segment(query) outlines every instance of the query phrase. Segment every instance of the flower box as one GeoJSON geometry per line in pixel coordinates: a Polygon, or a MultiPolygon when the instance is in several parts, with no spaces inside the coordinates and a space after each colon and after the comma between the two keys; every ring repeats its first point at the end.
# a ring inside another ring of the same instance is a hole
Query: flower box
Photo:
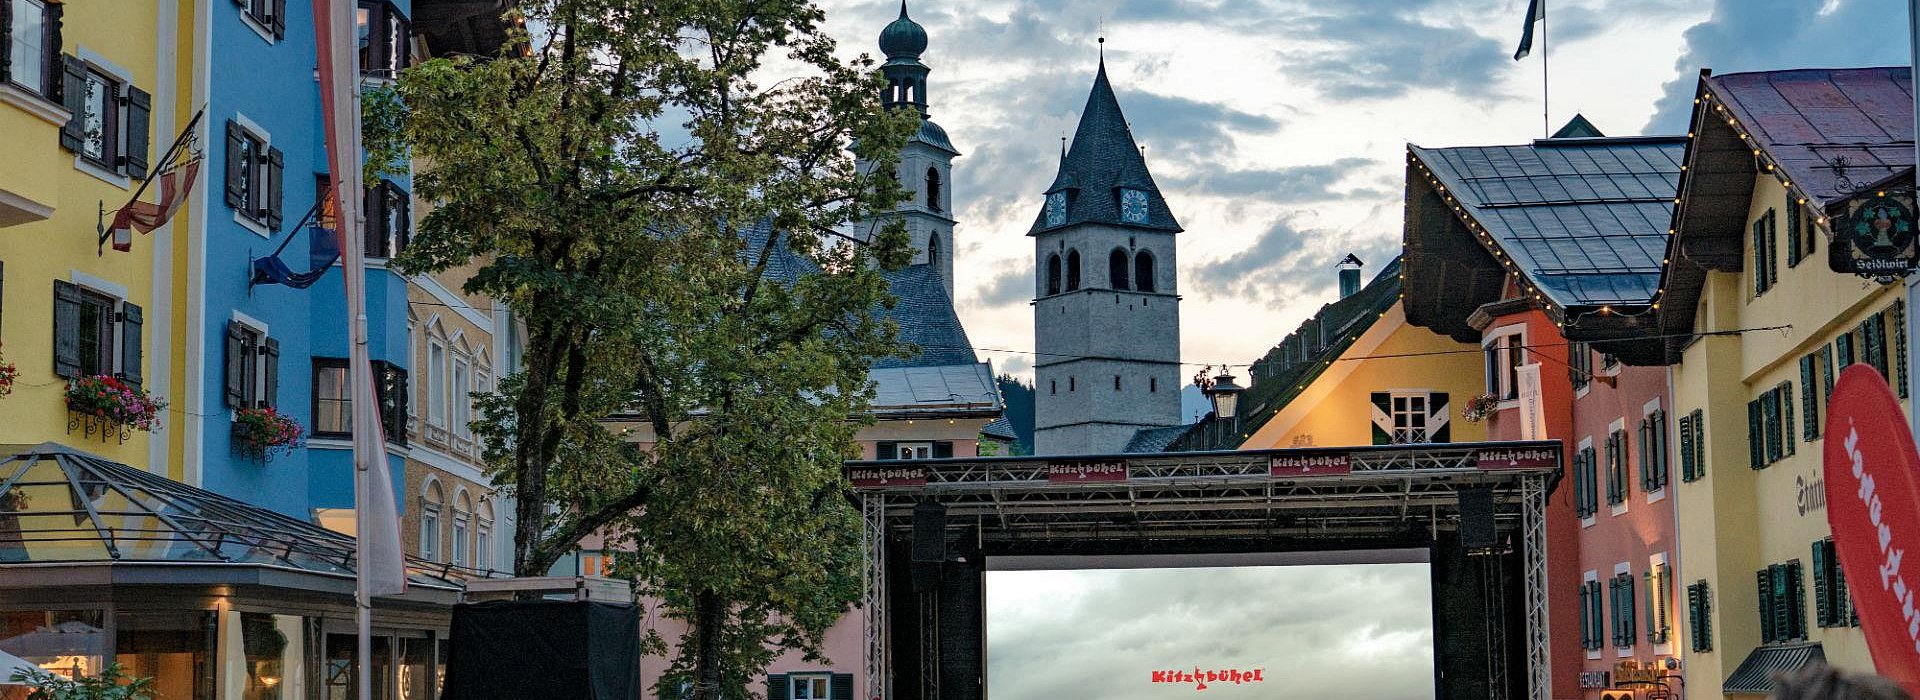
{"type": "Polygon", "coordinates": [[[65,398],[70,415],[69,433],[83,424],[89,437],[98,428],[103,438],[117,434],[124,443],[129,430],[152,431],[159,426],[161,414],[169,404],[164,400],[152,397],[140,387],[129,384],[111,375],[90,375],[70,380],[65,398]]]}
{"type": "Polygon", "coordinates": [[[272,407],[258,408],[243,408],[235,411],[232,427],[232,446],[236,451],[269,460],[302,444],[305,436],[303,428],[296,420],[272,407]]]}

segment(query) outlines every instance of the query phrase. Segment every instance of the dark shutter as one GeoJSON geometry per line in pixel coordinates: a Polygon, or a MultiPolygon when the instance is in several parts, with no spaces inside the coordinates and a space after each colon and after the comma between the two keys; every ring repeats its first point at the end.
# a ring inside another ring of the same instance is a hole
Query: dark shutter
{"type": "Polygon", "coordinates": [[[0,2],[0,83],[10,82],[12,78],[11,51],[12,2],[0,2]]]}
{"type": "Polygon", "coordinates": [[[882,441],[877,443],[876,450],[876,459],[881,460],[894,460],[898,459],[898,455],[897,442],[889,441],[882,441]]]}
{"type": "Polygon", "coordinates": [[[1695,480],[1696,476],[1693,455],[1692,417],[1683,415],[1678,420],[1678,424],[1680,447],[1680,459],[1682,471],[1683,482],[1690,482],[1695,480]]]}
{"type": "Polygon", "coordinates": [[[1794,266],[1804,258],[1806,253],[1803,249],[1800,228],[1802,209],[1790,190],[1786,195],[1786,201],[1789,260],[1789,267],[1794,266]]]}
{"type": "Polygon", "coordinates": [[[246,407],[247,386],[245,329],[238,321],[229,321],[226,328],[225,353],[225,396],[227,405],[236,408],[246,407]]]}
{"type": "Polygon", "coordinates": [[[1576,506],[1576,517],[1583,518],[1587,516],[1586,504],[1586,489],[1584,475],[1584,450],[1580,450],[1573,456],[1574,484],[1574,494],[1576,506]]]}
{"type": "Polygon", "coordinates": [[[1841,334],[1835,338],[1834,345],[1838,368],[1842,369],[1856,362],[1854,340],[1850,332],[1841,334]]]}
{"type": "Polygon", "coordinates": [[[242,128],[236,122],[229,120],[226,124],[225,200],[227,205],[246,214],[245,193],[241,185],[247,164],[245,154],[245,138],[242,128]]]}
{"type": "Polygon", "coordinates": [[[1814,389],[1817,385],[1816,380],[1816,355],[1811,353],[1800,358],[1800,372],[1802,387],[1799,404],[1803,415],[1801,435],[1802,440],[1810,441],[1819,438],[1818,395],[1814,389]]]}
{"type": "Polygon", "coordinates": [[[262,377],[263,390],[258,402],[261,407],[270,407],[277,406],[277,395],[279,376],[279,366],[280,353],[278,340],[267,336],[261,343],[259,365],[262,377]]]}
{"type": "Polygon", "coordinates": [[[1391,410],[1392,398],[1390,392],[1371,392],[1370,397],[1372,408],[1371,420],[1373,444],[1380,445],[1390,444],[1394,443],[1392,430],[1393,426],[1391,410]]]}
{"type": "Polygon", "coordinates": [[[1895,300],[1889,312],[1892,322],[1893,361],[1892,365],[1893,375],[1899,378],[1893,383],[1899,397],[1907,398],[1909,393],[1908,360],[1908,353],[1906,333],[1907,328],[1903,301],[1895,300]]]}
{"type": "Polygon", "coordinates": [[[788,674],[768,674],[768,685],[767,700],[788,700],[790,691],[788,674]]]}
{"type": "Polygon", "coordinates": [[[1807,632],[1803,572],[1801,563],[1797,559],[1783,566],[1786,574],[1788,587],[1788,594],[1786,598],[1788,605],[1788,624],[1791,638],[1803,639],[1808,636],[1807,632]]]}
{"type": "Polygon", "coordinates": [[[45,44],[42,57],[44,71],[42,77],[44,94],[54,102],[63,102],[63,80],[58,79],[61,66],[59,59],[63,43],[63,27],[64,3],[47,3],[45,7],[44,21],[46,29],[45,44]]]}
{"type": "Polygon", "coordinates": [[[1766,265],[1767,285],[1769,289],[1778,282],[1777,259],[1778,246],[1777,229],[1777,222],[1775,210],[1769,209],[1764,219],[1765,225],[1766,247],[1766,265]]]}
{"type": "Polygon", "coordinates": [[[853,700],[853,674],[834,673],[831,677],[830,688],[831,700],[853,700]]]}
{"type": "Polygon", "coordinates": [[[954,456],[953,451],[953,443],[950,441],[939,441],[932,444],[932,458],[950,458],[954,456]]]}
{"type": "Polygon", "coordinates": [[[1590,622],[1590,618],[1587,613],[1589,606],[1589,590],[1584,581],[1579,588],[1579,604],[1581,612],[1580,628],[1581,634],[1582,648],[1591,648],[1592,632],[1590,622]]]}
{"type": "Polygon", "coordinates": [[[149,165],[151,106],[151,95],[136,87],[128,86],[126,118],[123,127],[126,138],[126,151],[121,157],[123,172],[133,178],[146,178],[149,165]]]}
{"type": "Polygon", "coordinates": [[[1450,428],[1449,402],[1450,398],[1448,392],[1433,392],[1428,395],[1428,423],[1429,431],[1426,442],[1433,443],[1446,443],[1451,442],[1450,428]]]}
{"type": "Polygon", "coordinates": [[[284,158],[282,151],[275,147],[268,147],[267,152],[267,159],[264,178],[265,182],[263,213],[266,224],[270,230],[278,230],[282,223],[283,184],[284,158]]]}
{"type": "Polygon", "coordinates": [[[1783,427],[1780,433],[1781,452],[1785,456],[1792,456],[1796,450],[1795,441],[1793,437],[1795,430],[1795,414],[1793,385],[1789,380],[1776,387],[1777,397],[1776,401],[1779,405],[1779,411],[1783,419],[1783,427]]]}
{"type": "Polygon", "coordinates": [[[1773,614],[1773,586],[1769,569],[1762,569],[1757,572],[1758,596],[1758,609],[1760,621],[1761,639],[1762,643],[1771,643],[1778,640],[1775,628],[1775,618],[1773,614]]]}
{"type": "Polygon", "coordinates": [[[376,183],[366,187],[363,196],[363,210],[365,224],[364,241],[364,253],[367,257],[380,258],[388,257],[387,242],[387,200],[383,183],[376,183]]]}
{"type": "Polygon", "coordinates": [[[1765,466],[1764,431],[1761,402],[1758,398],[1748,403],[1750,468],[1757,470],[1765,466]]]}
{"type": "Polygon", "coordinates": [[[81,151],[84,134],[85,86],[87,71],[84,62],[75,56],[68,54],[61,54],[61,83],[62,106],[70,112],[70,118],[61,128],[59,138],[60,147],[76,153],[81,151]]]}
{"type": "Polygon", "coordinates": [[[125,381],[136,387],[142,386],[143,378],[143,311],[141,307],[129,302],[122,302],[121,323],[122,352],[120,373],[125,381]]]}
{"type": "Polygon", "coordinates": [[[271,23],[271,29],[272,33],[276,39],[284,39],[285,33],[286,0],[273,0],[271,23]]]}
{"type": "Polygon", "coordinates": [[[53,337],[54,373],[60,376],[74,378],[80,375],[78,330],[80,322],[80,290],[75,284],[55,279],[54,284],[53,337]]]}
{"type": "Polygon", "coordinates": [[[1811,548],[1811,560],[1814,573],[1814,582],[1816,623],[1823,627],[1832,625],[1830,607],[1831,603],[1829,585],[1829,566],[1825,550],[1826,541],[1814,541],[1811,548]]]}

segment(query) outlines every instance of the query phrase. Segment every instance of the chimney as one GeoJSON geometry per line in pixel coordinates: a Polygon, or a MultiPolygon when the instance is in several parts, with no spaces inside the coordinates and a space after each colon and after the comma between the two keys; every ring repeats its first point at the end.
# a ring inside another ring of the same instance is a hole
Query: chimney
{"type": "Polygon", "coordinates": [[[1343,299],[1357,293],[1361,287],[1361,270],[1364,264],[1356,255],[1350,254],[1338,263],[1339,297],[1343,299]]]}

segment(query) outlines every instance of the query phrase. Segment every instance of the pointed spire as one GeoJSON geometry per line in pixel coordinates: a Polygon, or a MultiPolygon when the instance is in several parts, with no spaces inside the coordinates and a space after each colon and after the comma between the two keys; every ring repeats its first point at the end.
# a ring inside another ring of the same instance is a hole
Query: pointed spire
{"type": "Polygon", "coordinates": [[[899,19],[910,19],[909,17],[906,0],[901,0],[899,19]]]}
{"type": "MultiPolygon", "coordinates": [[[[1117,99],[1102,59],[1072,140],[1063,157],[1058,175],[1046,191],[1079,190],[1069,194],[1067,225],[1082,223],[1101,223],[1173,231],[1181,230],[1154,182],[1117,99]],[[1147,199],[1147,216],[1145,222],[1121,220],[1118,203],[1123,189],[1143,192],[1147,199]]],[[[1043,211],[1030,232],[1037,233],[1048,227],[1043,211]]]]}

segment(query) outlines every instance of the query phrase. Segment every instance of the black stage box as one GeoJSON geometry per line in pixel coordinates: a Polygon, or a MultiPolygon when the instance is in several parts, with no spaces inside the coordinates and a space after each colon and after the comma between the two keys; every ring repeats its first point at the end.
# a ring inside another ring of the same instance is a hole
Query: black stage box
{"type": "Polygon", "coordinates": [[[448,667],[442,700],[634,700],[641,697],[639,670],[639,621],[637,607],[627,604],[539,600],[533,601],[501,601],[456,605],[453,610],[448,667]]]}

